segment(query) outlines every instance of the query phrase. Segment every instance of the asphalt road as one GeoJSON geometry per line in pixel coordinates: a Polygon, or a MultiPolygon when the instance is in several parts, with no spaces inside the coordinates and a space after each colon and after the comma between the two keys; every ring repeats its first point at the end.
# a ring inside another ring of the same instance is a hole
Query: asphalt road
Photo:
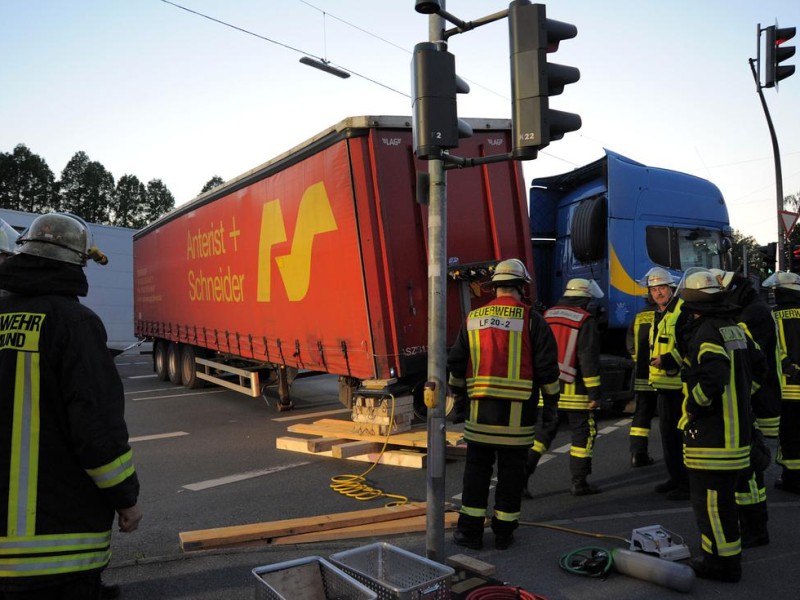
{"type": "MultiPolygon", "coordinates": [[[[335,377],[323,376],[297,380],[292,388],[295,410],[280,413],[260,399],[217,388],[190,390],[155,380],[148,355],[122,355],[116,360],[126,388],[126,416],[142,488],[140,503],[145,516],[138,531],[132,534],[115,533],[113,562],[103,578],[121,584],[126,600],[254,598],[253,568],[311,556],[326,556],[381,540],[426,557],[425,533],[278,547],[256,547],[184,553],[179,545],[179,532],[330,514],[383,506],[381,499],[362,503],[329,490],[331,476],[362,473],[370,465],[275,449],[275,441],[291,423],[314,421],[323,418],[349,418],[337,400],[335,377]]],[[[603,489],[600,495],[574,498],[569,494],[568,432],[562,429],[536,473],[535,498],[523,501],[523,522],[514,545],[507,551],[494,550],[488,530],[483,550],[471,551],[453,545],[450,532],[445,532],[445,556],[467,554],[496,566],[496,578],[551,600],[610,598],[617,600],[653,598],[799,599],[800,573],[797,568],[800,498],[771,488],[779,470],[773,466],[768,473],[771,544],[744,552],[742,581],[735,585],[696,580],[689,595],[612,571],[604,580],[571,574],[559,568],[560,557],[585,547],[627,548],[634,529],[658,524],[685,540],[693,556],[700,554],[699,537],[688,502],[671,502],[651,489],[666,477],[657,432],[652,435],[651,452],[658,460],[654,466],[632,470],[629,465],[627,415],[600,418],[591,481],[603,489]]],[[[379,465],[369,473],[370,482],[388,493],[397,493],[422,502],[426,499],[427,470],[379,465]]],[[[446,500],[458,504],[464,461],[453,458],[447,462],[446,500]]]]}

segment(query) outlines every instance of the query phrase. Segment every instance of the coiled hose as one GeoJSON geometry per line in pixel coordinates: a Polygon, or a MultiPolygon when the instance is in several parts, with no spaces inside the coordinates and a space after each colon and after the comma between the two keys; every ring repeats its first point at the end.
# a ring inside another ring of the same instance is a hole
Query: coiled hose
{"type": "Polygon", "coordinates": [[[365,501],[383,497],[394,499],[386,504],[387,507],[404,505],[409,501],[407,497],[397,494],[389,494],[380,489],[368,485],[365,476],[377,466],[388,445],[394,423],[395,397],[390,394],[391,402],[391,412],[387,434],[380,452],[377,458],[369,468],[359,475],[351,474],[344,474],[333,476],[329,487],[338,493],[360,501],[365,501]]]}

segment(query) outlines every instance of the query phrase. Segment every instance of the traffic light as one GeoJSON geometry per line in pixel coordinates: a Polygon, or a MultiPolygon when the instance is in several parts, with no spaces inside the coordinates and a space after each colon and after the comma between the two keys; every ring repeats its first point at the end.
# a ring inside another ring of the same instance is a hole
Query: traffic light
{"type": "Polygon", "coordinates": [[[415,155],[421,159],[434,159],[440,157],[443,150],[458,147],[460,137],[468,137],[473,134],[470,126],[464,121],[458,119],[456,93],[469,93],[469,86],[455,72],[455,56],[431,41],[415,45],[412,62],[413,122],[413,142],[415,155]]]}
{"type": "Polygon", "coordinates": [[[764,87],[768,88],[773,87],[780,81],[791,76],[795,71],[795,65],[781,65],[781,63],[795,55],[795,47],[783,45],[795,36],[796,31],[795,27],[778,28],[777,26],[770,26],[765,29],[766,35],[765,60],[765,83],[764,87]]]}
{"type": "Polygon", "coordinates": [[[790,271],[796,273],[800,274],[800,245],[794,244],[792,248],[790,263],[790,271]]]}
{"type": "Polygon", "coordinates": [[[516,159],[526,160],[535,159],[538,150],[563,137],[565,133],[577,130],[581,127],[580,115],[549,109],[549,97],[562,93],[565,85],[579,81],[580,73],[577,68],[547,62],[547,54],[557,51],[560,40],[574,38],[577,34],[577,29],[574,25],[546,18],[546,7],[542,4],[531,4],[530,0],[514,0],[510,3],[508,12],[512,100],[512,129],[513,139],[512,156],[516,159]]]}
{"type": "Polygon", "coordinates": [[[776,262],[777,242],[773,242],[757,247],[761,259],[762,259],[765,271],[769,274],[774,273],[776,269],[776,262]]]}

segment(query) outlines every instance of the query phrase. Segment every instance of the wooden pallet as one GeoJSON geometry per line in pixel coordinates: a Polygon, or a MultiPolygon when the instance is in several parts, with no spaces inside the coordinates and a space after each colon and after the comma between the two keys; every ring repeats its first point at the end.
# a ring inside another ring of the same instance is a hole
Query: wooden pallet
{"type": "MultiPolygon", "coordinates": [[[[363,424],[350,421],[331,419],[324,419],[311,423],[297,423],[286,428],[289,432],[315,436],[310,438],[306,437],[284,436],[276,439],[276,448],[291,451],[343,459],[416,468],[425,468],[427,455],[424,451],[427,447],[427,428],[423,425],[401,433],[392,434],[388,437],[376,435],[364,430],[363,424]]],[[[458,431],[446,431],[446,450],[448,454],[462,455],[465,451],[462,433],[458,431]]]]}

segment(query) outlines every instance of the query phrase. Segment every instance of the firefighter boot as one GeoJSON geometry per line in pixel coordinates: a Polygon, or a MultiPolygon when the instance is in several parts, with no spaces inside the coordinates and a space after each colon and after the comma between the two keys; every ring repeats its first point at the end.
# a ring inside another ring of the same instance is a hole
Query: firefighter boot
{"type": "Polygon", "coordinates": [[[598,487],[588,483],[585,477],[573,477],[571,489],[570,491],[571,495],[576,496],[592,495],[602,492],[598,487]]]}
{"type": "Polygon", "coordinates": [[[733,583],[738,582],[741,578],[741,555],[726,557],[721,557],[703,553],[702,557],[693,558],[689,560],[689,565],[700,578],[733,583]]]}
{"type": "Polygon", "coordinates": [[[535,471],[541,456],[539,452],[533,450],[529,450],[525,469],[526,477],[525,484],[523,487],[522,495],[526,498],[533,498],[533,496],[530,487],[532,477],[535,471]]]}
{"type": "Polygon", "coordinates": [[[634,468],[649,466],[655,463],[654,459],[646,452],[641,453],[633,453],[631,456],[631,466],[634,468]]]}
{"type": "Polygon", "coordinates": [[[483,533],[485,521],[483,517],[472,516],[461,513],[459,516],[456,530],[453,535],[454,544],[475,550],[480,550],[483,546],[483,533]]]}
{"type": "Polygon", "coordinates": [[[505,550],[509,548],[514,541],[514,531],[519,524],[515,521],[505,521],[493,516],[491,526],[495,536],[495,548],[499,550],[505,550]]]}
{"type": "Polygon", "coordinates": [[[738,506],[739,518],[741,533],[741,544],[742,548],[750,548],[769,544],[769,536],[767,526],[768,515],[766,502],[762,502],[754,505],[744,506],[738,506]]]}

